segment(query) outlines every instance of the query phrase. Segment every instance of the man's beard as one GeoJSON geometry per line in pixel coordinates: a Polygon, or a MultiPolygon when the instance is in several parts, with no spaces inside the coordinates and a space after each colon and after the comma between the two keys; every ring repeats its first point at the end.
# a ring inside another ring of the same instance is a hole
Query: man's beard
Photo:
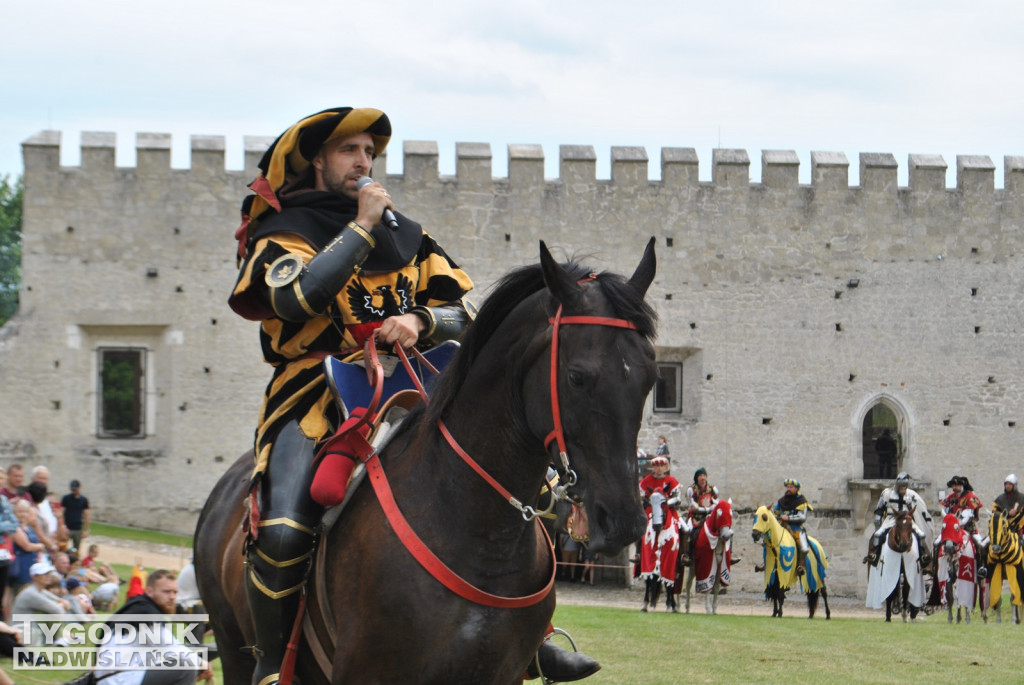
{"type": "Polygon", "coordinates": [[[325,191],[338,196],[346,197],[352,200],[358,200],[358,191],[352,188],[346,186],[347,179],[343,176],[338,175],[329,167],[325,167],[322,173],[322,181],[325,191]]]}

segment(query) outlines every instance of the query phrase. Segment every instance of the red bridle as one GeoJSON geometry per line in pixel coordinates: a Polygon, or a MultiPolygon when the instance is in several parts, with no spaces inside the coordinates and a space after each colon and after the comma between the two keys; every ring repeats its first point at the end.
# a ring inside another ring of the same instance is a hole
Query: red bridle
{"type": "Polygon", "coordinates": [[[561,325],[597,325],[634,330],[638,330],[637,325],[627,320],[604,317],[579,315],[562,317],[562,306],[560,305],[555,316],[548,320],[553,326],[551,349],[551,361],[550,384],[553,428],[544,441],[545,449],[555,440],[559,450],[559,457],[566,479],[565,487],[570,487],[576,483],[576,473],[570,468],[565,437],[562,425],[558,389],[558,367],[559,333],[561,325]]]}
{"type": "MultiPolygon", "coordinates": [[[[541,528],[547,541],[552,560],[550,577],[543,589],[529,595],[517,597],[504,597],[485,592],[465,581],[432,553],[412,529],[399,510],[380,464],[378,455],[367,445],[371,453],[365,461],[371,482],[389,522],[407,549],[432,576],[458,595],[482,605],[505,608],[515,608],[533,605],[545,598],[553,588],[556,568],[552,543],[543,526],[541,528]]],[[[639,329],[634,323],[621,319],[593,316],[563,316],[560,305],[555,316],[548,320],[553,325],[550,381],[552,412],[554,427],[544,443],[546,449],[553,440],[557,442],[561,461],[568,487],[576,482],[576,474],[570,469],[558,398],[558,365],[559,331],[561,325],[599,325],[634,330],[639,329]]],[[[534,507],[524,504],[507,490],[462,448],[452,435],[443,421],[438,421],[438,427],[448,444],[463,461],[529,521],[539,514],[534,507]]],[[[396,345],[396,351],[416,385],[425,403],[429,401],[404,350],[396,345]]],[[[370,339],[367,346],[368,355],[374,362],[367,365],[373,379],[370,367],[380,368],[370,339]]]]}

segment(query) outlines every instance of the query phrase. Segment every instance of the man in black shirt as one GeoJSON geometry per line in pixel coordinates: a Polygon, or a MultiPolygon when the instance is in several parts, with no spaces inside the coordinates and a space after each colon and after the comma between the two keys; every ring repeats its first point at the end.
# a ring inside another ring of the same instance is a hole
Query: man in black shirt
{"type": "Polygon", "coordinates": [[[81,485],[79,480],[75,479],[70,482],[70,492],[62,497],[61,504],[64,514],[64,521],[77,552],[80,548],[82,538],[88,536],[90,520],[89,502],[87,498],[80,493],[81,485]]]}

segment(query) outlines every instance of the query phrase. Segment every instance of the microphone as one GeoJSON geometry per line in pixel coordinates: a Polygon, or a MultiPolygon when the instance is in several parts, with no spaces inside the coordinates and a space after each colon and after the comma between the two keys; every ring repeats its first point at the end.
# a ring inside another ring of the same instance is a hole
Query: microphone
{"type": "MultiPolygon", "coordinates": [[[[389,208],[385,208],[382,213],[382,222],[391,229],[397,231],[400,227],[394,214],[389,208]]],[[[374,183],[373,179],[368,176],[363,176],[357,180],[356,186],[358,191],[370,184],[374,183]]]]}

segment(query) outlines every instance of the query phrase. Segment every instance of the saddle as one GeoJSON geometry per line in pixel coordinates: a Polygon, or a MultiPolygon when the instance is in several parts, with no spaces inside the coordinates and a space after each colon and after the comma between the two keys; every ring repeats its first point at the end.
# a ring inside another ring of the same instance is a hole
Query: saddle
{"type": "MultiPolygon", "coordinates": [[[[372,354],[369,344],[363,357],[340,359],[331,356],[324,359],[324,370],[328,386],[343,415],[360,421],[346,421],[337,434],[329,439],[321,452],[331,449],[331,444],[351,440],[363,445],[358,451],[378,452],[383,449],[409,411],[423,401],[423,395],[436,377],[450,362],[460,345],[454,341],[447,341],[410,359],[410,367],[404,367],[398,356],[372,354]]],[[[311,581],[315,584],[317,601],[301,610],[297,618],[301,626],[301,632],[319,668],[329,679],[331,671],[331,659],[336,643],[333,612],[327,600],[326,575],[316,571],[325,567],[328,534],[340,518],[356,490],[366,477],[366,469],[360,459],[346,487],[344,499],[336,506],[328,508],[321,521],[314,559],[310,569],[311,581]]],[[[298,629],[290,641],[297,646],[298,629]]]]}

